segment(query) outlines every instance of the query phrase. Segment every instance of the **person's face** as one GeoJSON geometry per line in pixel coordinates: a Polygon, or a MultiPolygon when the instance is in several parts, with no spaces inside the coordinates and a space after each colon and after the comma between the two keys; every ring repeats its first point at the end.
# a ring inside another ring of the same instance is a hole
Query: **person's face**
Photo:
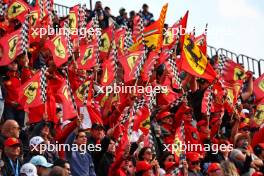
{"type": "Polygon", "coordinates": [[[248,140],[244,138],[243,138],[239,140],[238,143],[238,147],[245,148],[248,146],[248,140]]]}
{"type": "Polygon", "coordinates": [[[76,138],[76,143],[79,145],[88,143],[87,142],[87,137],[85,133],[86,132],[80,132],[78,135],[77,140],[76,138]]]}
{"type": "Polygon", "coordinates": [[[163,123],[171,125],[173,124],[173,120],[171,116],[167,116],[169,117],[166,117],[163,119],[162,120],[163,123]]]}
{"type": "Polygon", "coordinates": [[[166,159],[164,163],[165,166],[167,164],[165,163],[171,162],[175,162],[174,157],[173,155],[169,155],[166,159]]]}
{"type": "Polygon", "coordinates": [[[143,158],[145,159],[143,160],[150,161],[152,160],[152,152],[150,148],[148,148],[144,153],[143,158]]]}
{"type": "Polygon", "coordinates": [[[208,173],[208,176],[223,176],[223,173],[221,169],[217,169],[208,173]]]}
{"type": "Polygon", "coordinates": [[[241,129],[239,129],[239,131],[240,133],[249,135],[250,133],[250,128],[247,126],[241,129]]]}
{"type": "Polygon", "coordinates": [[[115,146],[115,142],[111,140],[108,146],[108,152],[113,153],[115,153],[116,149],[115,146]]]}
{"type": "Polygon", "coordinates": [[[12,124],[12,126],[10,126],[10,134],[9,132],[10,136],[9,137],[19,138],[20,131],[20,127],[19,127],[18,123],[14,122],[16,123],[12,124]]]}
{"type": "Polygon", "coordinates": [[[96,9],[102,9],[102,3],[101,2],[97,2],[95,6],[96,9]]]}
{"type": "Polygon", "coordinates": [[[148,12],[148,7],[144,6],[143,9],[143,11],[148,12]]]}
{"type": "Polygon", "coordinates": [[[42,136],[46,136],[49,135],[50,131],[48,126],[46,125],[42,128],[41,132],[42,136]]]}
{"type": "Polygon", "coordinates": [[[97,129],[93,129],[92,132],[92,136],[96,139],[97,139],[101,140],[104,136],[104,130],[101,128],[95,128],[97,129]]]}
{"type": "Polygon", "coordinates": [[[143,176],[153,176],[154,175],[152,171],[153,170],[149,170],[145,172],[144,171],[143,176]]]}
{"type": "Polygon", "coordinates": [[[5,153],[7,156],[18,157],[20,154],[21,150],[20,145],[12,145],[14,146],[6,147],[5,149],[5,153]]]}
{"type": "Polygon", "coordinates": [[[49,168],[41,167],[43,166],[39,166],[37,167],[38,173],[38,175],[41,176],[47,176],[49,173],[50,169],[49,168]]]}
{"type": "Polygon", "coordinates": [[[70,164],[69,163],[65,163],[64,168],[65,169],[67,174],[69,174],[66,176],[70,176],[71,175],[70,164]]]}
{"type": "Polygon", "coordinates": [[[192,113],[189,109],[188,111],[184,112],[183,116],[183,120],[184,119],[188,121],[191,121],[192,119],[192,113]]]}
{"type": "Polygon", "coordinates": [[[193,161],[189,162],[189,166],[190,170],[197,172],[201,170],[200,165],[200,161],[199,160],[197,161],[193,161]]]}
{"type": "Polygon", "coordinates": [[[8,65],[8,69],[12,71],[17,71],[18,69],[18,64],[16,62],[12,62],[12,63],[8,65]]]}

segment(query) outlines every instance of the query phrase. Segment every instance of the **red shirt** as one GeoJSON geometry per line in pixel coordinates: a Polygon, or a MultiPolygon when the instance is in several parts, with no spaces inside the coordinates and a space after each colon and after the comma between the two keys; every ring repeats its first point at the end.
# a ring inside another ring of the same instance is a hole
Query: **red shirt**
{"type": "Polygon", "coordinates": [[[9,78],[10,79],[4,82],[5,88],[7,92],[7,94],[5,100],[6,105],[11,106],[12,106],[14,102],[18,102],[19,94],[19,90],[21,86],[21,81],[18,73],[14,71],[9,71],[8,70],[7,75],[9,78]]]}

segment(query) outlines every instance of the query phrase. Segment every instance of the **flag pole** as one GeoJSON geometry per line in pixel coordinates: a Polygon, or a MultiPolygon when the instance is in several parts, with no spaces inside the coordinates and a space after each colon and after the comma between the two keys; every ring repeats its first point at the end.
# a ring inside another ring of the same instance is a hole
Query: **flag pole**
{"type": "Polygon", "coordinates": [[[90,10],[92,10],[92,0],[90,0],[90,10]]]}

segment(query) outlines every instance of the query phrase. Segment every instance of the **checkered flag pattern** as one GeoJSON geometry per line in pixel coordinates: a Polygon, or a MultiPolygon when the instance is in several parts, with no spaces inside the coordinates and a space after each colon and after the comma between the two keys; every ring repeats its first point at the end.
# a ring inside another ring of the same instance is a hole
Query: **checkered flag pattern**
{"type": "Polygon", "coordinates": [[[85,17],[87,6],[86,8],[86,4],[84,4],[81,8],[81,16],[83,20],[82,20],[81,24],[81,28],[85,28],[85,27],[87,23],[86,18],[85,20],[86,15],[85,17]]]}
{"type": "Polygon", "coordinates": [[[128,48],[129,48],[133,45],[134,41],[133,43],[132,34],[132,33],[131,29],[130,29],[126,27],[126,30],[124,42],[124,50],[126,54],[128,50],[128,48]]]}
{"type": "Polygon", "coordinates": [[[47,86],[47,81],[46,77],[47,67],[45,66],[44,65],[41,69],[40,82],[41,94],[41,98],[42,102],[43,102],[45,103],[47,99],[47,94],[46,90],[47,86]]]}
{"type": "Polygon", "coordinates": [[[71,41],[70,32],[69,23],[69,19],[66,19],[64,23],[65,35],[66,36],[67,44],[68,51],[71,57],[73,54],[73,45],[71,41]]]}
{"type": "MultiPolygon", "coordinates": [[[[184,120],[183,120],[180,127],[181,134],[182,136],[181,137],[183,142],[185,143],[185,133],[184,120]]],[[[180,158],[180,160],[186,160],[186,151],[182,150],[184,151],[181,151],[180,158]]],[[[179,167],[181,168],[183,166],[180,165],[179,167]]]]}
{"type": "Polygon", "coordinates": [[[142,42],[142,46],[143,44],[145,51],[146,49],[146,45],[144,35],[144,20],[142,16],[142,13],[140,16],[140,27],[139,25],[140,29],[141,36],[142,42]]]}
{"type": "Polygon", "coordinates": [[[26,18],[23,24],[22,25],[21,37],[22,39],[21,48],[23,53],[27,53],[27,52],[29,45],[29,17],[30,19],[29,13],[26,17],[26,18]]]}
{"type": "MultiPolygon", "coordinates": [[[[130,113],[129,107],[127,107],[123,110],[122,117],[123,115],[121,122],[122,125],[129,119],[130,113]]],[[[121,133],[118,137],[115,144],[116,148],[118,146],[124,134],[122,131],[121,133]]]]}
{"type": "Polygon", "coordinates": [[[179,76],[178,69],[175,62],[172,57],[170,52],[170,57],[168,59],[169,64],[171,68],[175,79],[177,84],[179,87],[179,89],[183,89],[182,85],[182,81],[180,77],[179,76]]]}
{"type": "Polygon", "coordinates": [[[135,71],[135,77],[137,80],[139,76],[140,76],[142,68],[144,64],[147,57],[147,53],[146,55],[147,52],[145,51],[141,58],[140,63],[139,62],[138,66],[135,71]]]}
{"type": "Polygon", "coordinates": [[[213,84],[208,87],[209,93],[207,99],[207,105],[206,112],[207,116],[210,116],[211,112],[211,108],[213,101],[212,103],[213,99],[213,89],[212,91],[213,87],[213,84]]]}
{"type": "Polygon", "coordinates": [[[182,96],[178,98],[172,103],[171,103],[170,107],[172,107],[170,108],[178,106],[179,104],[185,101],[187,101],[187,97],[188,93],[189,92],[185,91],[182,96]]]}
{"type": "Polygon", "coordinates": [[[131,121],[128,128],[128,135],[131,136],[133,131],[134,122],[136,114],[137,111],[143,107],[146,102],[144,98],[143,96],[143,98],[138,101],[139,102],[134,103],[134,105],[132,109],[132,116],[131,121]]]}
{"type": "Polygon", "coordinates": [[[43,0],[39,0],[40,14],[40,19],[43,19],[44,17],[44,13],[45,15],[44,10],[44,4],[43,0]]]}
{"type": "Polygon", "coordinates": [[[70,93],[70,95],[73,105],[74,108],[77,113],[77,117],[79,118],[77,105],[75,100],[73,90],[71,88],[71,84],[70,86],[68,71],[68,67],[64,67],[66,68],[61,71],[64,73],[66,79],[66,83],[68,88],[68,90],[70,93]]]}
{"type": "Polygon", "coordinates": [[[221,75],[224,68],[225,64],[228,59],[225,55],[221,54],[220,56],[219,54],[219,61],[218,66],[219,74],[221,75]]]}
{"type": "Polygon", "coordinates": [[[53,12],[52,11],[51,0],[46,0],[46,4],[45,5],[48,12],[49,19],[49,23],[52,24],[53,24],[53,19],[55,18],[53,12]]]}
{"type": "Polygon", "coordinates": [[[2,0],[0,2],[0,16],[4,16],[5,14],[5,12],[2,0]]]}
{"type": "MultiPolygon", "coordinates": [[[[97,43],[97,47],[98,45],[96,52],[96,58],[98,66],[99,66],[99,54],[100,50],[99,49],[101,45],[101,37],[100,35],[96,35],[97,43]]],[[[95,12],[95,17],[91,20],[93,20],[93,27],[95,31],[101,30],[100,26],[99,25],[98,16],[95,12]]]]}

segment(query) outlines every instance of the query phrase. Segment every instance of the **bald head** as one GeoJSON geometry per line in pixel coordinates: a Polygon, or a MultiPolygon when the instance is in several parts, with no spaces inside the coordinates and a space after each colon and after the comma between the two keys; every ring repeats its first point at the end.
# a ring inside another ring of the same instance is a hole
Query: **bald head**
{"type": "Polygon", "coordinates": [[[3,125],[2,128],[1,133],[6,137],[12,137],[19,138],[19,134],[20,130],[18,123],[14,120],[6,120],[3,125]]]}

